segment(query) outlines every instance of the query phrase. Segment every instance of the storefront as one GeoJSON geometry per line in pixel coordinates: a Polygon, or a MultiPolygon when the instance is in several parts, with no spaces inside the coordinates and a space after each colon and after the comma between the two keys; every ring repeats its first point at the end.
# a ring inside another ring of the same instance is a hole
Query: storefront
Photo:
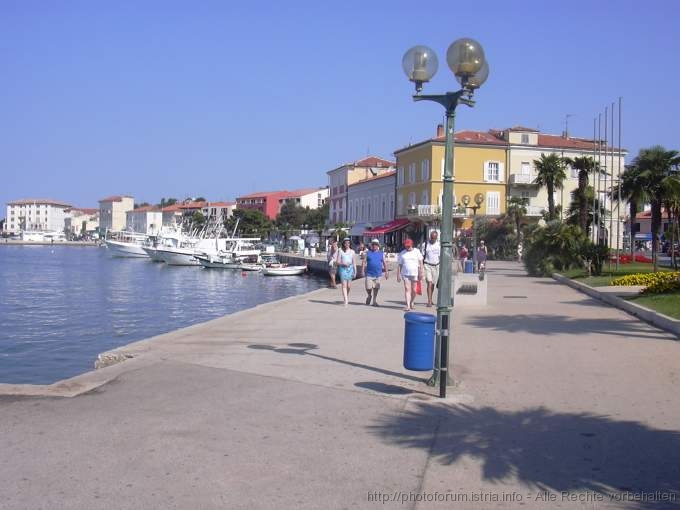
{"type": "Polygon", "coordinates": [[[387,252],[398,252],[401,248],[403,240],[404,229],[409,226],[410,223],[408,219],[403,218],[401,219],[397,219],[377,227],[363,231],[363,238],[365,243],[369,243],[371,239],[375,238],[379,239],[383,248],[387,252]]]}

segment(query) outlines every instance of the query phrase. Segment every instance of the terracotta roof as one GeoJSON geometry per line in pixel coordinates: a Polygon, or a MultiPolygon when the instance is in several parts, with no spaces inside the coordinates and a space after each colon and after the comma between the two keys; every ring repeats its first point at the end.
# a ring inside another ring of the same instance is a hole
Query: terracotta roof
{"type": "Polygon", "coordinates": [[[383,173],[360,180],[354,183],[348,185],[348,187],[350,187],[367,182],[394,176],[397,172],[395,170],[383,173]]]}
{"type": "Polygon", "coordinates": [[[8,202],[7,205],[31,205],[35,204],[46,205],[50,205],[66,207],[71,207],[71,205],[64,202],[50,199],[21,199],[16,201],[8,202]]]}
{"type": "Polygon", "coordinates": [[[200,209],[204,207],[208,204],[208,202],[202,201],[198,202],[191,202],[187,203],[179,204],[179,209],[200,209]]]}
{"type": "Polygon", "coordinates": [[[69,210],[72,212],[77,212],[86,215],[91,215],[99,213],[99,209],[91,208],[81,208],[73,207],[69,210]]]}
{"type": "Polygon", "coordinates": [[[182,210],[181,209],[181,205],[183,204],[176,203],[162,208],[161,211],[164,212],[174,212],[182,210]]]}
{"type": "MultiPolygon", "coordinates": [[[[492,134],[487,132],[469,131],[462,131],[454,134],[454,138],[455,142],[465,142],[489,144],[502,145],[508,145],[505,141],[500,139],[492,134]]],[[[445,141],[445,136],[436,139],[439,141],[445,141]]]]}
{"type": "Polygon", "coordinates": [[[100,203],[105,202],[118,202],[122,201],[123,198],[133,198],[133,197],[125,195],[121,196],[112,196],[104,198],[99,200],[100,203]]]}
{"type": "MultiPolygon", "coordinates": [[[[538,147],[544,147],[559,148],[583,150],[588,150],[592,151],[597,149],[597,142],[591,139],[587,139],[570,137],[565,137],[558,135],[538,134],[538,147]]],[[[602,150],[612,151],[613,150],[618,153],[618,148],[603,145],[602,150]]],[[[626,148],[621,148],[621,152],[627,152],[626,148]]]]}
{"type": "MultiPolygon", "coordinates": [[[[547,148],[583,150],[593,151],[597,146],[596,142],[591,139],[578,138],[572,137],[565,137],[560,135],[540,134],[536,130],[527,128],[516,127],[509,129],[513,131],[529,131],[538,133],[538,145],[534,146],[538,149],[542,147],[547,148]]],[[[465,143],[484,144],[502,146],[510,145],[502,137],[503,130],[492,129],[487,132],[469,131],[462,131],[455,133],[454,139],[456,143],[465,143]]],[[[408,149],[431,142],[443,143],[446,139],[445,135],[413,144],[396,150],[395,154],[408,149]]],[[[602,147],[603,150],[618,152],[618,148],[606,147],[602,147]]],[[[627,152],[625,148],[621,148],[621,152],[627,152]]]]}
{"type": "Polygon", "coordinates": [[[134,213],[147,212],[161,212],[160,208],[156,206],[143,206],[134,209],[131,211],[127,211],[130,212],[134,213]]]}
{"type": "Polygon", "coordinates": [[[237,200],[249,198],[255,198],[266,197],[284,194],[288,193],[288,192],[284,190],[285,191],[276,191],[260,192],[250,193],[250,194],[237,197],[237,200]]]}
{"type": "MultiPolygon", "coordinates": [[[[651,218],[651,210],[645,210],[647,211],[642,211],[637,213],[636,216],[637,219],[647,219],[651,218]]],[[[667,217],[667,212],[665,208],[662,208],[661,215],[662,213],[662,218],[664,221],[667,217]]]]}
{"type": "Polygon", "coordinates": [[[206,206],[207,207],[228,207],[236,205],[236,202],[208,202],[206,206]]]}
{"type": "Polygon", "coordinates": [[[356,161],[352,164],[355,166],[364,167],[388,167],[393,166],[397,163],[385,159],[373,156],[370,156],[358,161],[356,161]]]}
{"type": "Polygon", "coordinates": [[[299,197],[313,193],[316,193],[321,190],[326,189],[323,187],[318,188],[306,188],[295,190],[288,192],[284,198],[290,198],[299,197]]]}

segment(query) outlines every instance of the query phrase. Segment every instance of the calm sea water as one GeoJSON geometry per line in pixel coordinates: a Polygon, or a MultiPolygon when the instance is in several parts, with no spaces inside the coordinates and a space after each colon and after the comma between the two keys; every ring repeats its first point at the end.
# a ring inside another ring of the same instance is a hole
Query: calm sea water
{"type": "Polygon", "coordinates": [[[22,383],[47,384],[91,370],[99,353],[125,344],[248,308],[263,303],[318,289],[326,284],[325,280],[313,276],[267,277],[252,272],[244,276],[240,271],[169,266],[144,259],[112,258],[105,248],[56,246],[0,246],[0,383],[22,383]]]}

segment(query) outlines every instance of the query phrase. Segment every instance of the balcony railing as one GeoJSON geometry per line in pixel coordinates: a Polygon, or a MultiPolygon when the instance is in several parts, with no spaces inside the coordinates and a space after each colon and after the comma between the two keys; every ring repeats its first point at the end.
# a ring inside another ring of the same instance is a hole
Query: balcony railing
{"type": "MultiPolygon", "coordinates": [[[[438,205],[431,205],[412,205],[408,208],[407,213],[410,216],[425,217],[440,216],[442,208],[438,205]]],[[[466,217],[466,209],[463,207],[453,207],[453,217],[460,217],[458,218],[466,217]]]]}
{"type": "Polygon", "coordinates": [[[542,214],[546,209],[542,207],[536,206],[525,206],[526,208],[526,215],[529,216],[541,216],[542,214]]]}
{"type": "Polygon", "coordinates": [[[511,173],[509,177],[509,185],[529,185],[533,184],[533,177],[527,174],[511,173]]]}

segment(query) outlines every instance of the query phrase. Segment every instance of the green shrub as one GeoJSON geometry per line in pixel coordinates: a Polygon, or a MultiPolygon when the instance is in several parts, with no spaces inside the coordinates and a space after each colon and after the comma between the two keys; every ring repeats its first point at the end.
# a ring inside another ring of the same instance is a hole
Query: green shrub
{"type": "Polygon", "coordinates": [[[528,229],[525,238],[524,264],[530,276],[548,276],[556,271],[562,271],[583,266],[584,262],[597,254],[607,257],[600,248],[593,248],[593,244],[578,226],[568,225],[558,221],[553,221],[542,227],[537,225],[528,229]]]}

